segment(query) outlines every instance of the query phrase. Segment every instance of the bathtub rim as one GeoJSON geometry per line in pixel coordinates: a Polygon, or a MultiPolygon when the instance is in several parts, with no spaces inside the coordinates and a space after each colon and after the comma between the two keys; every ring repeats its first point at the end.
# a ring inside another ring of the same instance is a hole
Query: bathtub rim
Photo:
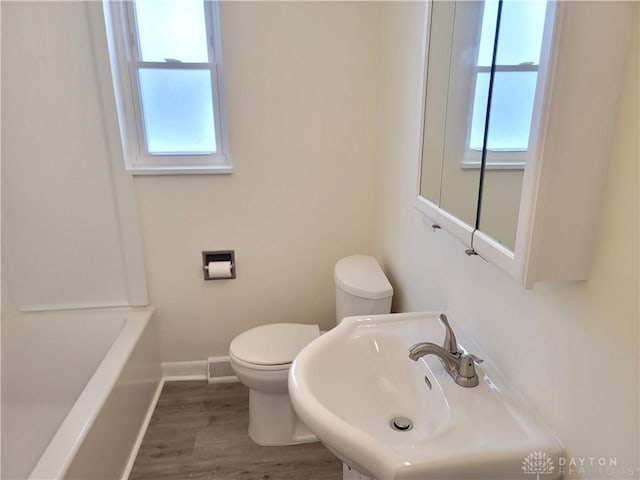
{"type": "Polygon", "coordinates": [[[102,313],[113,313],[114,317],[125,319],[124,325],[75,402],[29,475],[27,480],[44,479],[59,479],[65,475],[89,431],[108,398],[150,320],[156,308],[149,306],[144,307],[133,307],[77,310],[69,311],[73,316],[84,313],[90,315],[98,311],[102,313]]]}

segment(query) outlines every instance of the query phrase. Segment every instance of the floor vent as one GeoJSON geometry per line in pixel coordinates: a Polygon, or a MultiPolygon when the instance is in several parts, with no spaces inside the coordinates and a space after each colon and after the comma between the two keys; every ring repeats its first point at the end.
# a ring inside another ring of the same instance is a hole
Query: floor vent
{"type": "Polygon", "coordinates": [[[218,383],[237,382],[238,380],[233,371],[228,357],[209,357],[207,365],[207,377],[209,383],[218,383]]]}

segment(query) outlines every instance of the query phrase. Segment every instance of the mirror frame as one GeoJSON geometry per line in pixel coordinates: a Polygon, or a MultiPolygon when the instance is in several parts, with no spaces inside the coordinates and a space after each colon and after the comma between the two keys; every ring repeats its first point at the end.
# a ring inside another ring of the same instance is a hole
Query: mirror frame
{"type": "MultiPolygon", "coordinates": [[[[555,10],[551,49],[547,69],[547,89],[542,109],[535,155],[525,168],[515,251],[511,252],[481,231],[470,232],[455,219],[419,195],[420,170],[417,174],[415,208],[459,238],[481,256],[501,268],[527,288],[532,288],[535,281],[583,281],[589,279],[592,259],[597,246],[600,216],[610,159],[614,149],[621,93],[630,66],[629,49],[637,24],[637,4],[633,2],[565,2],[553,0],[555,10]],[[597,66],[597,75],[592,74],[597,66]]],[[[431,8],[425,10],[425,28],[423,42],[425,49],[431,8]]],[[[423,76],[426,71],[426,49],[422,57],[423,76]]],[[[424,97],[421,115],[420,123],[424,117],[424,97]]]]}
{"type": "MultiPolygon", "coordinates": [[[[425,10],[425,32],[423,48],[421,113],[420,120],[420,150],[421,154],[417,178],[417,196],[413,206],[436,225],[446,230],[460,240],[467,247],[466,254],[476,254],[497,266],[529,288],[533,283],[533,276],[528,268],[532,250],[532,223],[535,216],[535,202],[540,184],[540,164],[542,160],[552,95],[552,79],[549,73],[555,70],[558,54],[557,42],[551,41],[557,37],[557,30],[561,24],[562,8],[558,1],[549,1],[541,52],[541,58],[547,58],[547,62],[541,62],[536,90],[536,95],[544,95],[542,101],[535,102],[531,123],[532,127],[531,136],[536,139],[533,148],[529,152],[523,178],[514,252],[510,250],[487,234],[464,222],[421,195],[420,188],[422,169],[422,144],[424,136],[424,129],[429,43],[432,1],[425,10]]],[[[479,175],[484,176],[487,167],[482,167],[479,175]]],[[[481,201],[479,190],[477,202],[481,201]]],[[[478,225],[478,217],[474,222],[478,225]]]]}

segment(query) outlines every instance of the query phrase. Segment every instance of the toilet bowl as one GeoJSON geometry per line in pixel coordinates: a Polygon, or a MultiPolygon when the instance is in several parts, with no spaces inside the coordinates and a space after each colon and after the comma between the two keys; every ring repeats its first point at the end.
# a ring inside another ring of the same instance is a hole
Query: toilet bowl
{"type": "Polygon", "coordinates": [[[256,444],[263,445],[282,445],[313,442],[316,438],[298,418],[290,402],[287,385],[289,369],[297,353],[320,334],[318,325],[280,323],[260,326],[246,331],[236,337],[230,345],[229,353],[231,366],[241,383],[249,388],[249,435],[256,444]]]}
{"type": "MultiPolygon", "coordinates": [[[[249,435],[255,443],[266,446],[287,445],[317,441],[316,436],[299,420],[290,401],[287,386],[290,366],[299,352],[321,334],[317,325],[290,323],[277,323],[255,327],[240,334],[231,342],[229,350],[230,363],[240,382],[249,388],[249,435]]],[[[369,256],[356,255],[341,259],[335,266],[334,277],[336,292],[336,320],[338,324],[345,316],[389,313],[393,289],[375,259],[369,256]]]]}

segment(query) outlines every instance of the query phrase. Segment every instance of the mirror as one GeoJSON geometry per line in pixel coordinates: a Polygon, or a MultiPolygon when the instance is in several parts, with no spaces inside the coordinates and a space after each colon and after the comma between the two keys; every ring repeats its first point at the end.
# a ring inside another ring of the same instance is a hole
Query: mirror
{"type": "Polygon", "coordinates": [[[537,137],[537,126],[540,115],[543,90],[538,78],[545,50],[543,46],[545,30],[549,25],[546,1],[488,0],[484,2],[433,2],[431,6],[427,56],[420,195],[473,230],[480,230],[511,251],[515,250],[517,228],[524,169],[537,137]]]}
{"type": "Polygon", "coordinates": [[[560,2],[548,0],[490,0],[473,2],[429,2],[425,56],[422,153],[418,192],[413,206],[434,224],[465,243],[468,254],[478,254],[530,289],[536,281],[572,281],[588,279],[599,226],[597,221],[608,160],[613,147],[619,93],[623,84],[634,16],[631,6],[624,2],[560,2]]]}
{"type": "Polygon", "coordinates": [[[467,225],[474,227],[476,222],[478,192],[481,172],[479,168],[464,168],[463,161],[467,147],[469,110],[472,99],[474,60],[476,56],[482,7],[482,2],[432,2],[428,44],[422,154],[422,162],[420,194],[467,225]]]}

